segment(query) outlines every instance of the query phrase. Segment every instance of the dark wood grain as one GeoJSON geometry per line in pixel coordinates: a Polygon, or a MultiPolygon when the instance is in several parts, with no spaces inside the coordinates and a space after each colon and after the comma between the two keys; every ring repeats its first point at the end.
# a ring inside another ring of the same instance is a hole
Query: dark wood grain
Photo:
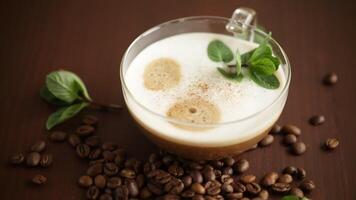
{"type": "MultiPolygon", "coordinates": [[[[309,148],[305,155],[298,157],[288,155],[285,148],[276,142],[271,147],[256,150],[239,156],[249,159],[252,166],[251,171],[260,176],[265,172],[271,170],[279,170],[286,165],[294,165],[304,167],[308,172],[308,176],[316,182],[318,188],[310,197],[319,200],[356,200],[356,161],[355,157],[356,127],[356,86],[354,77],[356,73],[355,48],[356,44],[355,3],[351,1],[315,0],[225,1],[203,0],[188,1],[176,0],[143,1],[137,0],[115,1],[50,1],[46,0],[28,1],[1,1],[0,8],[0,155],[0,199],[5,200],[36,199],[83,199],[83,191],[76,185],[77,177],[84,172],[85,163],[80,162],[67,144],[58,145],[54,144],[48,148],[54,155],[54,164],[51,168],[43,170],[10,167],[6,162],[11,153],[25,151],[29,144],[37,139],[45,138],[44,122],[53,109],[40,100],[38,92],[48,72],[60,68],[72,70],[83,78],[91,93],[98,101],[107,102],[123,103],[118,73],[120,61],[123,53],[134,38],[147,29],[164,21],[185,16],[205,15],[229,16],[237,6],[248,6],[257,10],[259,21],[273,32],[273,36],[280,42],[289,56],[292,66],[292,80],[288,102],[279,123],[295,123],[303,128],[303,138],[309,148]],[[320,143],[329,137],[338,137],[342,143],[336,151],[328,153],[321,151],[320,143]],[[335,87],[329,88],[323,87],[320,83],[324,73],[334,71],[340,76],[340,81],[335,87]],[[46,174],[50,181],[42,187],[34,187],[27,184],[31,176],[39,172],[46,174]],[[307,119],[314,114],[322,114],[326,116],[326,123],[319,127],[308,126],[307,119]]],[[[142,158],[157,148],[144,138],[125,110],[119,113],[99,113],[101,122],[99,134],[105,139],[117,142],[127,149],[129,154],[142,158]]],[[[74,119],[61,128],[68,129],[78,123],[78,119],[74,119]]]]}

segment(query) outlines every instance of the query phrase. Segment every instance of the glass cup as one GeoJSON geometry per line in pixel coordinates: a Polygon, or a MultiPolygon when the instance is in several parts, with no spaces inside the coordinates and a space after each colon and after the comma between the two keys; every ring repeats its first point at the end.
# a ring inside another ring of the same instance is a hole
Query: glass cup
{"type": "Polygon", "coordinates": [[[162,149],[189,159],[200,160],[204,159],[209,160],[235,155],[250,149],[266,136],[274,124],[278,119],[284,107],[287,98],[291,75],[291,68],[286,54],[277,42],[267,34],[253,25],[256,23],[255,13],[253,10],[245,8],[236,9],[231,19],[222,17],[210,16],[202,16],[181,18],[163,23],[148,30],[134,40],[125,53],[122,59],[120,71],[121,84],[124,97],[129,112],[148,138],[162,149]],[[135,98],[125,82],[125,74],[134,58],[146,47],[151,44],[162,39],[179,34],[192,32],[203,32],[216,33],[228,35],[233,35],[238,38],[258,43],[265,39],[271,45],[274,55],[280,58],[281,63],[280,67],[285,77],[285,82],[277,97],[271,103],[260,110],[242,119],[212,124],[197,124],[170,118],[164,115],[160,114],[141,104],[139,99],[135,98]],[[232,136],[228,138],[218,137],[214,140],[209,140],[209,136],[201,136],[208,129],[213,130],[217,128],[223,132],[232,136]],[[174,132],[168,129],[162,129],[162,126],[175,126],[174,132]],[[235,135],[239,135],[239,139],[231,139],[235,135]]]}

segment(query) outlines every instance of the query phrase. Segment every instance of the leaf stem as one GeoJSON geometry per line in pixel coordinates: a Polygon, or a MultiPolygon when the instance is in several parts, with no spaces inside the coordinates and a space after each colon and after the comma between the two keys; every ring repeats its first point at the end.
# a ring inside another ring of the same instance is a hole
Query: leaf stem
{"type": "Polygon", "coordinates": [[[93,109],[99,110],[102,111],[114,111],[121,110],[123,107],[121,105],[113,104],[109,104],[93,101],[88,101],[88,103],[90,103],[89,107],[93,109]]]}

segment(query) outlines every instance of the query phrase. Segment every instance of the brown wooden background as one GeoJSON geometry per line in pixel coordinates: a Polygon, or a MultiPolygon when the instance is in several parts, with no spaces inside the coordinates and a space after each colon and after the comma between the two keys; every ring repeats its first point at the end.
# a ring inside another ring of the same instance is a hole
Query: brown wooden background
{"type": "MultiPolygon", "coordinates": [[[[85,164],[80,162],[67,144],[51,145],[48,151],[54,154],[54,164],[50,169],[42,170],[10,167],[7,163],[8,157],[14,152],[25,151],[29,144],[37,139],[45,138],[44,124],[47,116],[54,110],[40,100],[38,92],[44,81],[45,75],[51,71],[60,68],[71,70],[80,75],[87,85],[92,96],[100,101],[107,102],[123,103],[118,73],[121,57],[131,41],[146,29],[165,21],[186,16],[201,15],[229,16],[237,6],[248,6],[257,10],[259,21],[270,30],[288,54],[292,65],[292,80],[288,102],[280,122],[285,123],[290,122],[301,126],[303,130],[302,139],[308,144],[308,151],[304,156],[296,157],[288,155],[285,148],[276,142],[269,148],[260,149],[240,156],[249,159],[252,166],[251,171],[260,176],[268,170],[279,170],[286,165],[294,165],[304,167],[317,185],[317,189],[312,196],[314,200],[356,200],[356,85],[355,81],[356,71],[356,23],[356,7],[354,1],[314,0],[277,0],[261,1],[175,0],[145,1],[141,0],[109,1],[72,1],[68,0],[52,1],[47,0],[21,1],[8,0],[0,2],[0,196],[1,200],[37,199],[82,199],[83,191],[77,187],[76,180],[84,170],[85,164]],[[338,137],[341,141],[341,146],[334,152],[326,153],[320,150],[320,143],[329,137],[338,137]],[[330,71],[338,72],[340,82],[334,88],[325,88],[319,83],[324,74],[330,71]],[[27,182],[37,171],[49,176],[48,184],[41,187],[32,187],[27,182]],[[326,115],[327,121],[322,127],[312,127],[308,125],[307,120],[311,115],[320,113],[326,115]]],[[[99,132],[105,139],[115,141],[127,149],[129,154],[142,158],[157,149],[143,137],[126,111],[119,113],[98,114],[102,119],[99,132]]],[[[68,128],[78,123],[77,118],[64,126],[68,128]]]]}

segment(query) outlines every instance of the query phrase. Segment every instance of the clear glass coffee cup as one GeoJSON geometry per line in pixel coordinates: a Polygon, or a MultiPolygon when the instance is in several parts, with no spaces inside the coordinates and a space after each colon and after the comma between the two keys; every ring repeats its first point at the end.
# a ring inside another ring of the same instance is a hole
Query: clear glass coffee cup
{"type": "Polygon", "coordinates": [[[186,17],[166,22],[150,29],[143,33],[134,40],[125,53],[122,59],[120,71],[121,84],[124,98],[128,109],[132,117],[143,131],[144,135],[161,148],[169,152],[189,159],[200,160],[205,160],[216,159],[229,156],[233,156],[250,149],[266,136],[279,117],[283,110],[288,94],[288,90],[291,78],[291,68],[286,54],[279,44],[269,35],[255,26],[256,22],[255,12],[247,8],[240,8],[235,10],[232,18],[209,16],[186,17]],[[224,34],[248,41],[253,41],[257,43],[264,41],[269,43],[273,50],[273,54],[279,58],[281,62],[280,67],[285,78],[285,82],[277,97],[271,103],[254,113],[250,115],[240,119],[209,124],[199,124],[180,120],[168,117],[157,112],[143,105],[133,94],[128,87],[124,77],[134,58],[144,49],[151,44],[162,39],[179,34],[194,32],[203,32],[224,34]],[[209,137],[217,129],[224,132],[224,135],[229,135],[229,137],[209,137]],[[239,139],[234,139],[235,134],[239,139]],[[175,130],[170,128],[175,126],[175,130]]]}

